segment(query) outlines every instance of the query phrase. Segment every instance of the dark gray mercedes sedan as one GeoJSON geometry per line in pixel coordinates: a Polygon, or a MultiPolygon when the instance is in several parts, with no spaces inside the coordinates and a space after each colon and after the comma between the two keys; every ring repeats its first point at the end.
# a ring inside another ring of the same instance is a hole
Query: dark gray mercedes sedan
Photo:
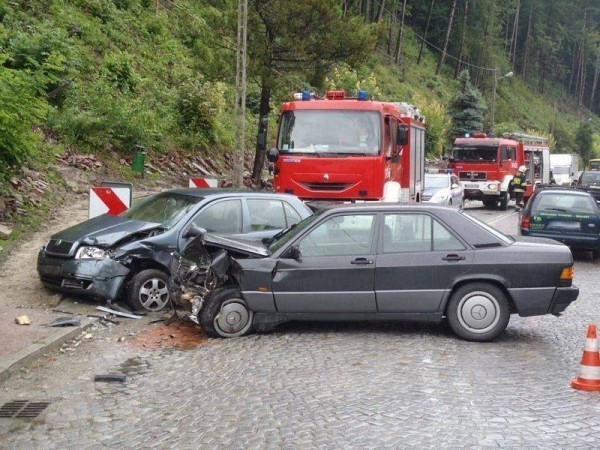
{"type": "Polygon", "coordinates": [[[462,338],[474,341],[489,341],[500,335],[506,328],[511,314],[529,316],[550,314],[559,315],[578,297],[579,289],[573,285],[573,259],[568,246],[547,239],[507,236],[463,212],[446,207],[420,204],[377,204],[335,206],[324,209],[268,240],[254,243],[207,234],[200,235],[197,239],[210,256],[204,269],[207,277],[204,285],[213,289],[206,295],[197,296],[192,313],[210,337],[233,337],[270,329],[282,322],[296,320],[402,320],[440,322],[446,319],[454,332],[462,338]]]}

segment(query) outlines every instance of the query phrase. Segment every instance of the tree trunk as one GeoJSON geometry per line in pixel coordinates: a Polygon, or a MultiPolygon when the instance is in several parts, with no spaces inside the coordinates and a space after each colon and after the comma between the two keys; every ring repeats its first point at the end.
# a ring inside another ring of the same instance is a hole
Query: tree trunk
{"type": "Polygon", "coordinates": [[[527,79],[528,71],[528,63],[529,45],[531,38],[532,19],[533,15],[534,5],[535,1],[531,0],[528,21],[525,41],[523,61],[522,68],[521,72],[524,79],[527,79]]]}
{"type": "Polygon", "coordinates": [[[423,49],[427,38],[430,23],[435,0],[431,0],[430,6],[429,8],[428,17],[424,34],[421,44],[417,61],[417,65],[419,65],[421,61],[423,49]]]}
{"type": "Polygon", "coordinates": [[[403,3],[401,21],[398,38],[396,47],[395,56],[395,63],[401,66],[402,58],[402,43],[404,27],[404,22],[406,6],[407,0],[404,0],[403,3]]]}
{"type": "Polygon", "coordinates": [[[573,83],[575,79],[576,81],[577,71],[576,64],[577,60],[578,50],[578,46],[579,42],[578,41],[574,43],[572,55],[573,55],[572,60],[571,71],[569,83],[569,92],[572,93],[573,91],[573,83]]]}
{"type": "MultiPolygon", "coordinates": [[[[261,94],[259,112],[259,120],[257,134],[261,131],[261,119],[269,116],[270,112],[271,81],[274,77],[272,76],[270,70],[267,75],[263,76],[261,90],[261,94]]],[[[258,142],[257,143],[255,149],[255,157],[252,176],[253,180],[256,184],[260,184],[262,177],[262,171],[264,166],[265,156],[265,150],[261,149],[258,142]]],[[[264,131],[267,132],[268,128],[264,131]]]]}
{"type": "Polygon", "coordinates": [[[386,0],[380,0],[379,5],[378,14],[377,12],[377,17],[376,21],[379,22],[382,20],[383,14],[385,10],[385,6],[386,0]]]}
{"type": "Polygon", "coordinates": [[[465,0],[464,11],[463,26],[460,49],[458,59],[455,70],[454,78],[456,79],[461,69],[465,43],[466,35],[468,11],[469,0],[465,0]]]}
{"type": "Polygon", "coordinates": [[[389,36],[388,47],[388,55],[391,57],[395,56],[394,55],[394,41],[395,25],[397,22],[398,11],[400,3],[400,0],[398,0],[398,3],[396,5],[396,11],[392,13],[392,16],[390,22],[389,36]]]}
{"type": "Polygon", "coordinates": [[[517,0],[517,3],[515,11],[515,15],[512,32],[510,44],[509,58],[513,72],[515,71],[516,61],[516,52],[517,48],[518,36],[519,21],[521,1],[517,0]]]}
{"type": "Polygon", "coordinates": [[[599,76],[600,76],[600,42],[598,45],[597,52],[597,56],[594,74],[592,89],[589,106],[590,110],[593,110],[594,100],[596,94],[596,90],[599,76]]]}
{"type": "Polygon", "coordinates": [[[585,57],[585,40],[587,25],[588,5],[587,0],[584,4],[584,23],[582,32],[581,43],[580,56],[579,71],[580,73],[578,85],[579,85],[578,102],[578,108],[580,111],[583,105],[583,100],[585,89],[586,74],[585,57]]]}
{"type": "Polygon", "coordinates": [[[448,22],[448,26],[446,31],[446,35],[443,48],[442,54],[438,62],[435,75],[440,75],[442,67],[443,66],[446,55],[448,45],[450,37],[455,12],[457,3],[457,0],[453,0],[448,22]]]}
{"type": "Polygon", "coordinates": [[[413,19],[411,23],[411,27],[415,27],[417,19],[418,16],[424,3],[424,0],[420,0],[418,5],[416,9],[415,7],[412,12],[413,19]]]}

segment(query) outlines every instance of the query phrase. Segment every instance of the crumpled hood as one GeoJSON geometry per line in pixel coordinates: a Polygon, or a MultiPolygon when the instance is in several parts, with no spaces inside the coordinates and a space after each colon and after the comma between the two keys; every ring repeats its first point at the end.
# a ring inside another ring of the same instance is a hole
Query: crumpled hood
{"type": "Polygon", "coordinates": [[[206,233],[202,237],[203,244],[208,246],[215,247],[244,254],[250,256],[266,257],[270,255],[270,252],[267,248],[261,241],[230,237],[206,233]]]}
{"type": "Polygon", "coordinates": [[[81,223],[67,229],[61,231],[52,236],[51,240],[61,240],[74,243],[79,243],[104,247],[110,247],[127,237],[138,232],[147,231],[160,227],[159,223],[140,221],[112,215],[104,214],[81,223]]]}

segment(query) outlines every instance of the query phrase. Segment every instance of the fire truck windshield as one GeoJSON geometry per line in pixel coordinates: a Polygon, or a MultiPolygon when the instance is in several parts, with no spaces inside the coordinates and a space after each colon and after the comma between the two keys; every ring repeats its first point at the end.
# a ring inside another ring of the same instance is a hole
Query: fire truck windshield
{"type": "Polygon", "coordinates": [[[466,146],[462,147],[455,147],[451,150],[455,161],[488,162],[494,162],[497,160],[498,152],[498,148],[490,146],[482,146],[478,147],[474,146],[466,146]]]}
{"type": "Polygon", "coordinates": [[[283,153],[291,153],[346,154],[377,155],[381,147],[381,116],[379,112],[373,111],[347,110],[296,110],[283,112],[279,133],[278,150],[283,153]]]}

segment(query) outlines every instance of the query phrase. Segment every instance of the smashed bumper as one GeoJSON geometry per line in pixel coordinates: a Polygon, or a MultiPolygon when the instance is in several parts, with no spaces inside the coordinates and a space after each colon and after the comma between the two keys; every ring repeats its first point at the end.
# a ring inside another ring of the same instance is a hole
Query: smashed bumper
{"type": "Polygon", "coordinates": [[[64,258],[60,258],[47,255],[43,247],[38,254],[37,270],[40,279],[45,286],[64,292],[87,296],[104,300],[116,300],[118,296],[124,281],[131,270],[109,257],[99,260],[64,258]]]}

